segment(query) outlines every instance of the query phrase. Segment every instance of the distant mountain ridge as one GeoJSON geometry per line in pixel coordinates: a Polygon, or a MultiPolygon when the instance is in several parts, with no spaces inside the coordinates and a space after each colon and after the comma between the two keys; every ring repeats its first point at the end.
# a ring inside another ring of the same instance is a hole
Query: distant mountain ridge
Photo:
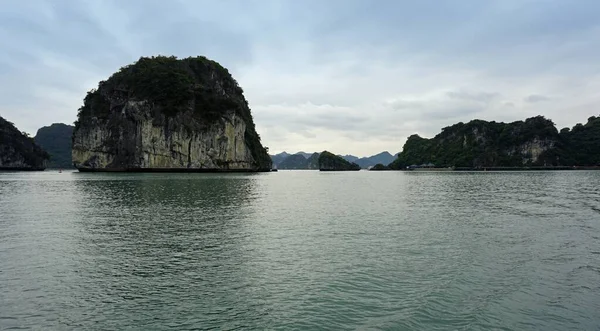
{"type": "Polygon", "coordinates": [[[308,164],[307,160],[303,155],[299,154],[294,154],[287,157],[277,165],[278,170],[279,169],[306,169],[308,164]]]}
{"type": "Polygon", "coordinates": [[[354,162],[364,169],[374,166],[377,164],[381,164],[385,165],[389,164],[395,160],[398,154],[392,155],[387,150],[383,152],[369,157],[365,157],[349,162],[354,162]]]}
{"type": "MultiPolygon", "coordinates": [[[[273,162],[273,166],[279,169],[318,169],[317,159],[320,153],[316,153],[299,152],[291,154],[284,152],[272,155],[270,155],[273,162]]],[[[398,154],[392,155],[387,151],[386,151],[367,157],[360,158],[353,155],[336,155],[349,162],[358,164],[361,168],[366,169],[379,163],[387,165],[394,161],[398,154]]]]}
{"type": "Polygon", "coordinates": [[[284,152],[278,154],[272,155],[270,155],[271,159],[272,159],[273,165],[275,168],[284,160],[292,154],[289,154],[284,151],[284,152]]]}
{"type": "Polygon", "coordinates": [[[343,158],[345,160],[349,162],[354,162],[360,159],[359,157],[352,155],[338,155],[340,154],[336,155],[339,156],[343,158]]]}

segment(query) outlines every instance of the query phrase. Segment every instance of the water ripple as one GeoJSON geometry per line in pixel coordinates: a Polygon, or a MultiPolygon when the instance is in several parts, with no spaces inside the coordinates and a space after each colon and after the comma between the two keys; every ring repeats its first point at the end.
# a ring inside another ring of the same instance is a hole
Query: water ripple
{"type": "Polygon", "coordinates": [[[160,329],[164,330],[231,329],[490,330],[538,330],[598,329],[600,305],[600,172],[433,173],[323,173],[307,171],[282,171],[271,174],[158,174],[0,173],[0,329],[160,329]]]}

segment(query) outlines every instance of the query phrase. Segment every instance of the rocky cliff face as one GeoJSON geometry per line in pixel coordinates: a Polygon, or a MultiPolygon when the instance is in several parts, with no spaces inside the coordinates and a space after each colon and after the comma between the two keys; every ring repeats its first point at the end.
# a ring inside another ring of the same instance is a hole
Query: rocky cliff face
{"type": "Polygon", "coordinates": [[[537,164],[542,165],[544,162],[543,157],[545,153],[554,149],[558,142],[558,139],[541,139],[536,137],[528,141],[522,143],[516,146],[507,148],[505,151],[509,157],[516,156],[520,157],[523,164],[537,164]]]}
{"type": "Polygon", "coordinates": [[[227,71],[217,63],[202,57],[179,60],[174,58],[142,58],[136,64],[123,68],[105,82],[101,82],[98,89],[89,93],[79,113],[79,117],[73,136],[72,156],[74,165],[82,171],[135,171],[154,170],[177,171],[268,171],[271,167],[271,161],[256,132],[250,111],[241,89],[227,71]]]}
{"type": "Polygon", "coordinates": [[[0,117],[0,170],[44,170],[46,166],[46,161],[50,156],[38,146],[34,142],[32,138],[28,137],[22,133],[11,123],[0,117]]]}

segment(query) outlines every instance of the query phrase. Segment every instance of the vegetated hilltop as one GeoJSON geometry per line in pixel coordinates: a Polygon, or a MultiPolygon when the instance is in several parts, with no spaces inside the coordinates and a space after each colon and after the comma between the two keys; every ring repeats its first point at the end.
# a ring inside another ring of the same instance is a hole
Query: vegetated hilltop
{"type": "Polygon", "coordinates": [[[277,169],[290,170],[314,170],[318,169],[318,161],[319,153],[315,153],[311,154],[307,159],[304,153],[296,153],[288,156],[277,164],[276,165],[277,169]]]}
{"type": "Polygon", "coordinates": [[[270,171],[272,162],[256,131],[253,119],[242,89],[228,71],[218,63],[201,56],[182,59],[174,57],[157,56],[149,58],[143,57],[133,64],[122,68],[105,81],[100,82],[97,89],[88,93],[79,112],[73,136],[73,163],[82,171],[124,170],[129,171],[159,170],[176,171],[270,171]]]}
{"type": "Polygon", "coordinates": [[[391,154],[387,150],[378,154],[368,157],[364,157],[350,162],[354,162],[364,169],[380,164],[386,165],[394,161],[396,156],[391,154]]]}
{"type": "Polygon", "coordinates": [[[278,167],[280,163],[288,157],[291,155],[286,152],[284,150],[284,152],[272,155],[270,155],[272,162],[273,167],[278,167]]]}
{"type": "Polygon", "coordinates": [[[280,169],[286,170],[295,169],[306,169],[308,164],[308,161],[303,155],[299,154],[292,154],[294,155],[290,155],[278,164],[277,168],[280,169]]]}
{"type": "MultiPolygon", "coordinates": [[[[273,166],[282,169],[318,169],[318,160],[319,153],[315,153],[311,154],[303,152],[299,152],[294,154],[289,154],[283,151],[282,153],[271,155],[270,156],[273,161],[273,166]],[[304,156],[307,161],[306,162],[294,155],[299,155],[304,156]]],[[[386,151],[367,157],[360,158],[353,155],[337,155],[349,162],[353,162],[359,165],[361,168],[366,169],[379,163],[387,165],[395,159],[397,155],[391,155],[389,152],[386,151]]]]}
{"type": "Polygon", "coordinates": [[[54,124],[40,128],[37,132],[34,138],[35,142],[51,155],[48,164],[48,168],[73,168],[71,155],[72,143],[73,126],[60,123],[54,123],[54,124]]]}
{"type": "Polygon", "coordinates": [[[40,146],[36,145],[33,139],[26,134],[21,132],[10,122],[0,116],[0,170],[44,170],[49,156],[40,146]]]}
{"type": "Polygon", "coordinates": [[[324,151],[320,153],[318,160],[319,170],[324,171],[343,171],[360,170],[360,166],[358,164],[349,162],[340,156],[334,154],[327,151],[324,151]]]}
{"type": "Polygon", "coordinates": [[[600,117],[593,116],[588,118],[587,124],[577,123],[572,129],[566,128],[561,129],[560,134],[563,144],[563,149],[558,151],[557,157],[562,157],[561,164],[570,165],[590,166],[595,165],[600,165],[600,117]]]}
{"type": "Polygon", "coordinates": [[[572,129],[564,128],[559,133],[552,121],[541,116],[525,119],[527,120],[508,123],[503,123],[474,120],[467,123],[459,123],[442,129],[441,133],[430,139],[414,135],[409,137],[397,159],[389,165],[394,169],[402,169],[409,166],[427,164],[431,164],[437,167],[468,167],[472,168],[493,167],[554,166],[569,166],[576,165],[587,166],[600,164],[600,118],[590,117],[586,125],[578,124],[572,129]]]}

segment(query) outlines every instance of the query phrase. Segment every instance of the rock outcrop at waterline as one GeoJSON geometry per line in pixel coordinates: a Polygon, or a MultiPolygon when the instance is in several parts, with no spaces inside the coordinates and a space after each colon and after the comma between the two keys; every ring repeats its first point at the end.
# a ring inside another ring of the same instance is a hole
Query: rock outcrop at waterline
{"type": "Polygon", "coordinates": [[[35,144],[34,140],[21,132],[11,123],[0,117],[0,170],[44,170],[49,156],[42,148],[35,144]]]}
{"type": "Polygon", "coordinates": [[[226,69],[217,63],[202,57],[179,59],[172,57],[142,58],[134,64],[125,67],[105,81],[100,82],[98,88],[89,92],[79,112],[73,135],[72,159],[75,166],[82,171],[270,171],[271,160],[258,135],[246,100],[241,89],[226,69]]]}

